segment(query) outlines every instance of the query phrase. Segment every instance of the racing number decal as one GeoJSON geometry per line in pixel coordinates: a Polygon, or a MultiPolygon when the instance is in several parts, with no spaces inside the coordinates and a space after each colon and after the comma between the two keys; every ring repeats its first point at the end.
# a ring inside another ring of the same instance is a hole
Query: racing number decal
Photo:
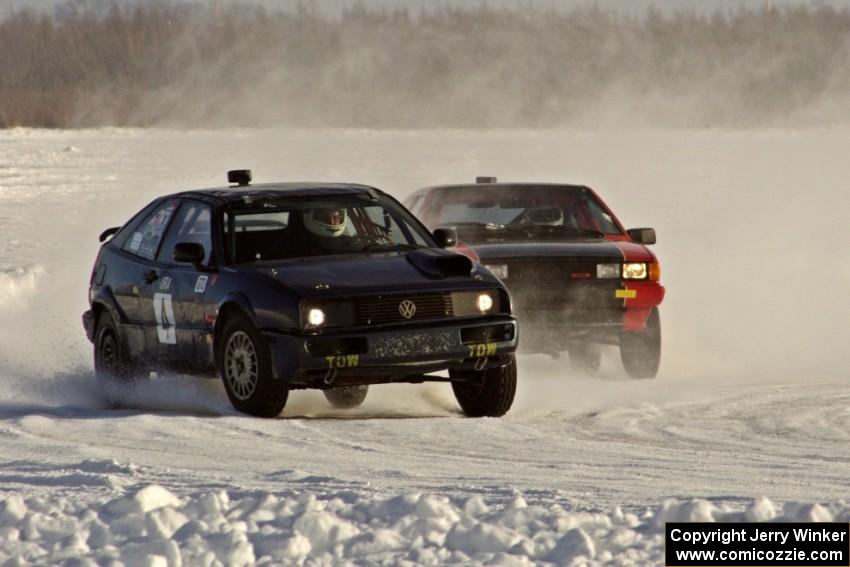
{"type": "Polygon", "coordinates": [[[359,365],[359,355],[355,354],[348,354],[350,355],[326,356],[325,358],[330,369],[337,369],[354,368],[359,365]]]}
{"type": "Polygon", "coordinates": [[[157,324],[157,333],[159,342],[165,344],[176,344],[176,331],[172,300],[172,295],[167,293],[156,293],[153,300],[154,304],[155,317],[157,324]]]}
{"type": "Polygon", "coordinates": [[[468,358],[482,358],[495,355],[497,351],[497,347],[496,343],[481,343],[477,344],[467,345],[468,351],[468,358]]]}

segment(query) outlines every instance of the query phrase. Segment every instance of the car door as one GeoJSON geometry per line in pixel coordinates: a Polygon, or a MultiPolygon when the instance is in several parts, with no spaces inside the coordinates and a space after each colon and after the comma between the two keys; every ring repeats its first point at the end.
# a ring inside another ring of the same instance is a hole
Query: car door
{"type": "Polygon", "coordinates": [[[167,323],[171,309],[169,303],[163,299],[161,292],[168,287],[167,267],[157,263],[157,256],[164,236],[179,207],[179,199],[168,199],[155,208],[135,229],[128,237],[123,246],[124,251],[134,256],[136,269],[129,276],[133,291],[137,298],[137,308],[138,318],[143,330],[145,347],[145,358],[156,363],[160,357],[162,344],[171,342],[173,331],[169,330],[167,323]]]}
{"type": "Polygon", "coordinates": [[[215,282],[215,276],[209,269],[213,255],[211,226],[212,208],[203,202],[186,199],[181,202],[180,208],[169,228],[158,253],[157,264],[167,267],[163,273],[166,279],[157,295],[158,305],[155,301],[159,325],[157,338],[161,339],[166,332],[165,340],[160,340],[160,359],[179,370],[191,370],[212,364],[211,347],[212,318],[206,316],[208,312],[214,313],[214,305],[210,311],[207,291],[215,282]],[[195,243],[203,246],[205,255],[199,266],[174,261],[174,249],[178,243],[195,243]]]}

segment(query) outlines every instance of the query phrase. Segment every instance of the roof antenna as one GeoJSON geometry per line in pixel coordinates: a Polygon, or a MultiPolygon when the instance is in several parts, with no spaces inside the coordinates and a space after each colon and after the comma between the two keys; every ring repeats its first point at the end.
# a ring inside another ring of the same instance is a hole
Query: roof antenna
{"type": "Polygon", "coordinates": [[[239,170],[231,170],[227,172],[228,182],[232,184],[236,184],[241,187],[249,186],[252,179],[252,174],[251,170],[247,169],[243,169],[239,170]]]}

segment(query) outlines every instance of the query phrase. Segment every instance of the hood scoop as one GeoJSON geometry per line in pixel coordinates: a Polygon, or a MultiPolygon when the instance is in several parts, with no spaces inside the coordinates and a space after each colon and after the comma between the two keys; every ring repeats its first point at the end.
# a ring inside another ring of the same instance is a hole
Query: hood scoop
{"type": "Polygon", "coordinates": [[[451,277],[471,277],[473,265],[471,260],[467,257],[459,254],[429,249],[417,249],[408,253],[405,257],[407,261],[423,274],[431,278],[440,279],[451,277]]]}

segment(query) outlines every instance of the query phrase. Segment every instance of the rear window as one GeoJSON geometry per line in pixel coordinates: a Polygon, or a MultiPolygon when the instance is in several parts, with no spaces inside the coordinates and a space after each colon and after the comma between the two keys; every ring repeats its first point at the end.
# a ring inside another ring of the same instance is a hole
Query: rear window
{"type": "Polygon", "coordinates": [[[122,249],[130,253],[148,260],[153,260],[156,256],[163,236],[178,206],[178,201],[173,199],[165,202],[153,211],[129,236],[123,245],[122,249]]]}

